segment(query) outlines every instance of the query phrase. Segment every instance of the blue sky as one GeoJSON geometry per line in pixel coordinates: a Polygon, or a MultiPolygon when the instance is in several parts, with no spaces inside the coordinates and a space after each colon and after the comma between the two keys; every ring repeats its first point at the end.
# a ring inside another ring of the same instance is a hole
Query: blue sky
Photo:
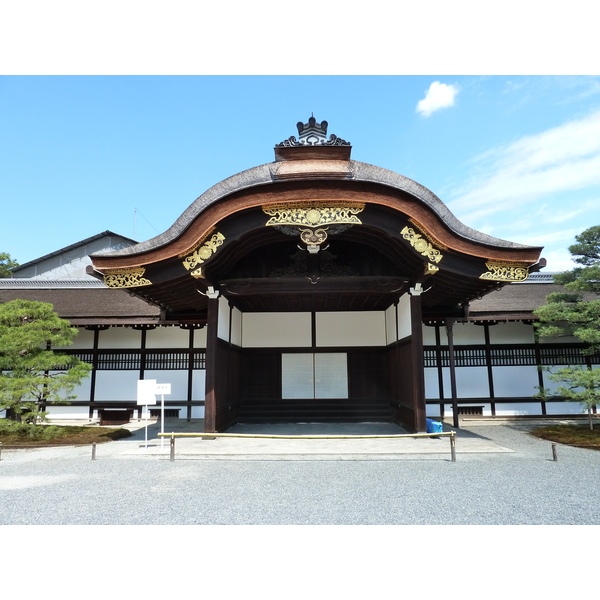
{"type": "Polygon", "coordinates": [[[0,223],[0,249],[23,263],[108,229],[142,242],[166,230],[198,195],[225,177],[273,160],[273,145],[296,133],[295,122],[314,116],[329,121],[329,131],[353,143],[352,158],[390,169],[422,183],[440,197],[464,224],[497,237],[527,244],[544,246],[549,271],[571,267],[567,248],[577,233],[600,222],[600,78],[589,76],[426,76],[4,76],[0,78],[0,198],[5,216],[0,223]]]}

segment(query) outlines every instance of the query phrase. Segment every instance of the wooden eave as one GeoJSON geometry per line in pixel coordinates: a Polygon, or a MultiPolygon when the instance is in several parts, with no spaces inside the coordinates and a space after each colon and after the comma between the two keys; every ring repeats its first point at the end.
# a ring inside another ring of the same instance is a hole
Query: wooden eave
{"type": "MultiPolygon", "coordinates": [[[[342,203],[362,204],[361,223],[331,239],[332,248],[337,243],[354,244],[387,257],[393,266],[384,276],[400,278],[404,282],[421,283],[426,291],[422,297],[424,311],[453,311],[459,305],[506,285],[506,281],[482,279],[488,261],[526,268],[534,266],[539,260],[541,248],[523,246],[491,238],[458,224],[437,198],[417,184],[403,189],[385,182],[355,180],[356,165],[369,166],[351,161],[329,161],[336,164],[317,173],[319,161],[297,160],[274,164],[270,181],[235,190],[225,186],[230,191],[199,208],[192,206],[176,224],[179,234],[174,236],[170,230],[158,238],[129,249],[106,255],[92,256],[95,276],[131,269],[143,269],[146,284],[130,288],[131,292],[162,307],[169,314],[187,314],[191,318],[205,316],[207,286],[218,287],[240,310],[296,310],[291,307],[322,307],[317,310],[353,310],[359,305],[364,310],[385,308],[395,301],[394,294],[378,289],[372,280],[369,284],[373,289],[365,289],[364,272],[356,278],[349,277],[335,290],[324,280],[304,290],[305,283],[275,283],[266,272],[251,284],[256,293],[244,295],[231,289],[232,280],[256,279],[256,274],[232,274],[245,257],[257,251],[258,263],[271,244],[283,244],[286,236],[265,225],[268,219],[261,208],[268,205],[313,204],[338,205],[342,203]],[[445,255],[436,272],[427,274],[428,259],[414,250],[399,233],[406,227],[427,240],[445,255]],[[221,244],[194,275],[184,268],[184,260],[216,233],[222,237],[221,244]],[[293,166],[294,181],[281,179],[282,166],[293,166]],[[462,227],[467,233],[457,233],[462,227]]],[[[401,291],[395,290],[396,298],[407,289],[405,284],[401,291]]],[[[381,171],[373,167],[375,175],[381,171]]]]}

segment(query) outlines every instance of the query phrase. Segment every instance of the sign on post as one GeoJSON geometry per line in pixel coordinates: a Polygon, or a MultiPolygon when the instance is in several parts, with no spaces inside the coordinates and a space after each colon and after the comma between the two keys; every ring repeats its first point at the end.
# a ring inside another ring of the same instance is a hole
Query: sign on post
{"type": "Polygon", "coordinates": [[[138,380],[137,385],[137,405],[154,405],[157,403],[156,398],[156,380],[152,379],[150,380],[138,380]]]}
{"type": "Polygon", "coordinates": [[[158,383],[155,388],[157,396],[158,394],[165,395],[170,395],[171,393],[171,384],[169,383],[158,383]]]}

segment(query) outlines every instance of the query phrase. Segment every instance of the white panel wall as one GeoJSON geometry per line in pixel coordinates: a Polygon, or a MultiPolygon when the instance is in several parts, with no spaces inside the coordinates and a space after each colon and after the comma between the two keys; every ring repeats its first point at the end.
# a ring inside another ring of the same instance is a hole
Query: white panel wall
{"type": "Polygon", "coordinates": [[[499,323],[489,328],[490,334],[490,340],[491,344],[505,344],[528,343],[534,343],[533,326],[517,322],[507,322],[505,323],[499,323]]]}
{"type": "Polygon", "coordinates": [[[194,348],[199,349],[206,349],[207,329],[208,328],[204,327],[203,328],[194,330],[194,348]]]}
{"type": "Polygon", "coordinates": [[[385,314],[382,310],[375,312],[329,312],[316,314],[316,347],[370,346],[386,346],[386,333],[385,314]]]}
{"type": "MultiPolygon", "coordinates": [[[[425,397],[428,399],[439,399],[440,395],[438,376],[438,368],[424,368],[425,388],[425,397]]],[[[450,388],[446,388],[446,381],[444,383],[445,396],[448,396],[450,388]]],[[[445,375],[448,373],[442,373],[445,375]]],[[[443,371],[447,371],[446,369],[443,371]]]]}
{"type": "Polygon", "coordinates": [[[194,370],[192,378],[192,400],[205,400],[206,376],[206,370],[194,370]]]}
{"type": "MultiPolygon", "coordinates": [[[[528,415],[541,415],[541,406],[540,402],[531,402],[527,403],[496,403],[496,415],[499,416],[528,415]]],[[[562,406],[562,402],[557,404],[562,406]]],[[[559,412],[567,412],[560,410],[559,412]]]]}
{"type": "Polygon", "coordinates": [[[137,396],[137,382],[139,378],[139,370],[123,371],[99,370],[96,374],[96,390],[95,399],[98,401],[129,401],[136,400],[137,396]]]}
{"type": "MultiPolygon", "coordinates": [[[[155,379],[159,383],[171,383],[171,394],[166,396],[164,401],[180,400],[187,401],[187,388],[188,372],[184,370],[145,370],[144,379],[155,379]]],[[[160,402],[160,397],[157,395],[157,401],[160,402]]]]}
{"type": "Polygon", "coordinates": [[[282,399],[314,398],[314,355],[311,353],[301,353],[287,354],[283,353],[282,358],[282,399]]]}
{"type": "Polygon", "coordinates": [[[80,420],[89,418],[89,408],[86,406],[57,406],[49,407],[47,418],[48,421],[57,420],[80,419],[80,420]]]}
{"type": "Polygon", "coordinates": [[[242,313],[235,306],[232,310],[231,337],[231,343],[237,346],[242,346],[242,313]]]}
{"type": "MultiPolygon", "coordinates": [[[[546,403],[546,410],[548,415],[564,414],[575,415],[587,415],[587,410],[580,403],[576,402],[564,401],[566,402],[550,402],[546,403]]],[[[538,407],[538,413],[540,410],[538,407]]]]}
{"type": "Polygon", "coordinates": [[[509,367],[492,367],[494,387],[494,393],[496,397],[508,397],[531,396],[539,391],[534,387],[538,385],[538,371],[536,366],[513,366],[509,367]]]}
{"type": "MultiPolygon", "coordinates": [[[[192,409],[191,418],[194,419],[200,419],[204,418],[205,410],[204,406],[193,406],[192,409]]],[[[182,413],[182,411],[180,411],[180,416],[182,413]]]]}
{"type": "Polygon", "coordinates": [[[219,306],[217,336],[225,341],[229,341],[229,328],[230,308],[228,302],[225,297],[221,296],[218,300],[219,306]]]}
{"type": "Polygon", "coordinates": [[[83,329],[85,328],[78,328],[78,334],[71,345],[64,348],[77,349],[93,349],[94,331],[83,329]]]}
{"type": "Polygon", "coordinates": [[[386,334],[386,344],[388,345],[392,344],[397,340],[396,317],[396,307],[392,304],[385,312],[386,334]]]}
{"type": "MultiPolygon", "coordinates": [[[[457,368],[456,371],[457,396],[460,398],[483,397],[489,397],[489,387],[487,371],[487,367],[471,367],[467,368],[457,368]]],[[[447,396],[450,396],[450,388],[448,388],[447,396]]]]}
{"type": "Polygon", "coordinates": [[[99,332],[99,349],[116,348],[141,348],[141,331],[126,327],[112,327],[107,330],[103,330],[99,332]]]}
{"type": "Polygon", "coordinates": [[[428,326],[424,325],[422,330],[423,334],[423,343],[425,346],[430,345],[436,345],[436,326],[428,326]]]}
{"type": "Polygon", "coordinates": [[[485,330],[483,326],[479,326],[472,323],[455,323],[453,327],[454,339],[454,345],[485,344],[485,330]]]}
{"type": "Polygon", "coordinates": [[[91,385],[91,371],[90,375],[82,380],[80,384],[74,388],[71,394],[76,396],[75,400],[79,400],[88,401],[90,397],[91,385]]]}
{"type": "Polygon", "coordinates": [[[242,346],[247,348],[274,347],[311,347],[311,313],[242,313],[242,346]]]}
{"type": "Polygon", "coordinates": [[[153,330],[148,330],[146,336],[146,348],[187,348],[189,345],[189,331],[178,327],[172,326],[170,327],[158,327],[153,330]]]}
{"type": "Polygon", "coordinates": [[[409,336],[412,334],[411,325],[410,300],[409,294],[405,294],[399,299],[399,303],[397,308],[398,312],[398,331],[397,335],[399,340],[409,336]]]}

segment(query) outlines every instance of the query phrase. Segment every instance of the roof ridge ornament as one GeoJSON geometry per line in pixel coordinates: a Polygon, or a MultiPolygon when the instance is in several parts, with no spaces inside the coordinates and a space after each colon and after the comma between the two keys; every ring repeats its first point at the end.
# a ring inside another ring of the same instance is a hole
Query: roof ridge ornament
{"type": "Polygon", "coordinates": [[[299,140],[294,135],[275,146],[276,147],[313,146],[351,146],[351,144],[331,133],[329,140],[327,140],[327,134],[328,122],[324,120],[319,124],[312,114],[307,123],[301,121],[297,123],[297,127],[299,135],[299,140]]]}

